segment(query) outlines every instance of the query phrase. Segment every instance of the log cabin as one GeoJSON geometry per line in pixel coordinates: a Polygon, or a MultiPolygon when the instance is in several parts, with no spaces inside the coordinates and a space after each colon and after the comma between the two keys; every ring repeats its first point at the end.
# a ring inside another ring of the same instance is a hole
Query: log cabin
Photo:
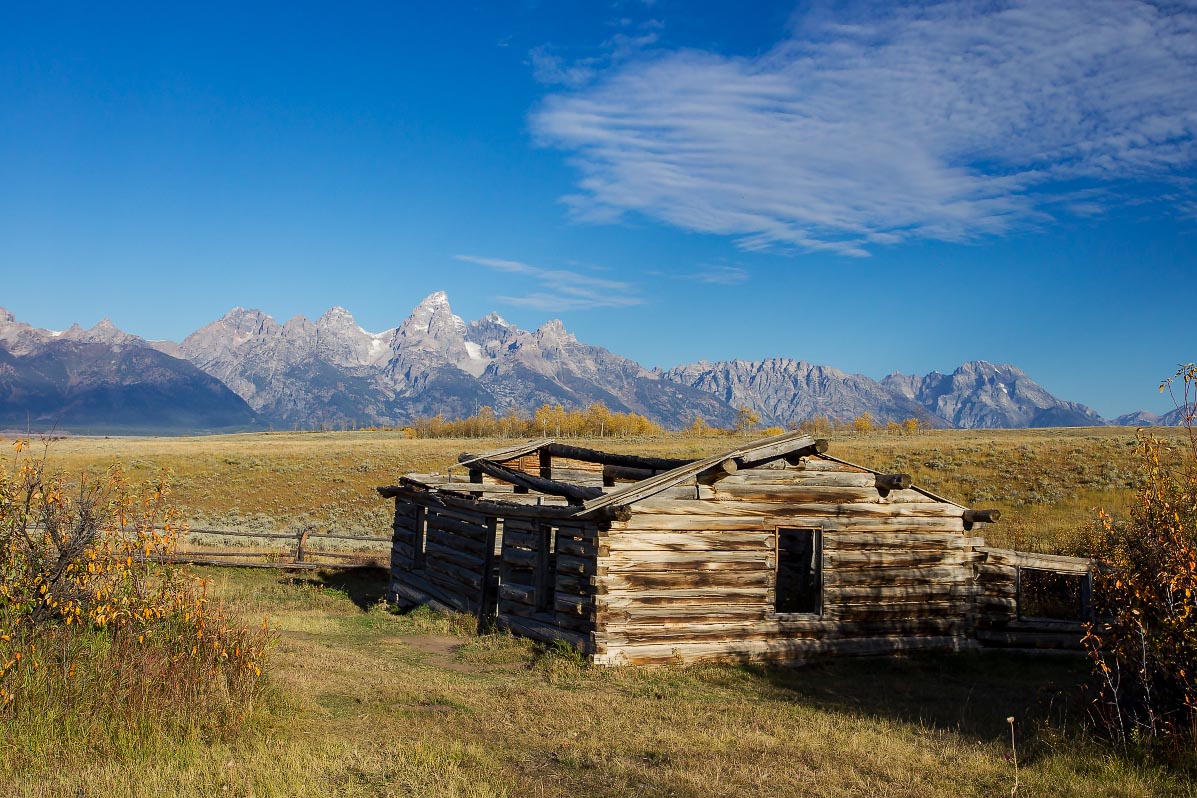
{"type": "Polygon", "coordinates": [[[448,475],[411,474],[377,491],[395,505],[389,598],[403,606],[423,605],[477,615],[481,627],[495,626],[542,641],[565,641],[599,665],[735,660],[793,662],[821,656],[882,654],[925,650],[958,651],[983,647],[1078,648],[1089,600],[1090,561],[989,548],[980,532],[1000,517],[996,510],[972,509],[913,485],[907,475],[878,472],[832,456],[826,442],[790,431],[701,459],[673,459],[601,452],[546,439],[481,454],[464,453],[448,475]]]}

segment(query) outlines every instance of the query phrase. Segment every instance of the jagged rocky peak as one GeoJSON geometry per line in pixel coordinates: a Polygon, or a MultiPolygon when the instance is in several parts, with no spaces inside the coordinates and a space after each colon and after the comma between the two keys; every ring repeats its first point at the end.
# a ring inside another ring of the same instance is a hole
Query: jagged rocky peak
{"type": "Polygon", "coordinates": [[[488,339],[500,340],[512,333],[522,332],[498,314],[493,312],[481,318],[468,323],[466,335],[468,339],[481,343],[488,339]]]}
{"type": "Polygon", "coordinates": [[[248,309],[238,306],[231,310],[214,323],[200,330],[204,330],[219,326],[233,330],[237,335],[261,335],[279,327],[273,317],[263,311],[255,309],[248,309]]]}
{"type": "Polygon", "coordinates": [[[881,384],[896,394],[911,400],[915,400],[923,382],[923,378],[917,375],[907,375],[896,371],[883,378],[881,384]]]}
{"type": "Polygon", "coordinates": [[[69,329],[57,337],[66,340],[76,341],[82,343],[99,343],[113,346],[134,345],[145,345],[144,340],[139,337],[120,330],[108,317],[105,317],[89,329],[84,331],[78,324],[73,324],[69,329]]]}
{"type": "Polygon", "coordinates": [[[448,337],[464,339],[467,331],[465,322],[459,317],[453,314],[445,291],[437,291],[422,300],[398,329],[397,333],[399,337],[407,338],[427,336],[437,339],[448,337]]]}
{"type": "Polygon", "coordinates": [[[305,333],[315,329],[315,325],[304,314],[296,314],[285,322],[283,326],[284,330],[291,332],[296,332],[305,333]]]}
{"type": "Polygon", "coordinates": [[[472,355],[492,360],[500,355],[503,350],[511,346],[518,346],[518,341],[527,338],[528,334],[508,322],[497,313],[492,312],[483,317],[468,324],[466,331],[466,344],[472,355]]]}
{"type": "Polygon", "coordinates": [[[54,337],[54,333],[34,327],[16,319],[15,315],[4,309],[0,308],[0,348],[4,348],[14,354],[24,354],[36,349],[54,337]]]}
{"type": "Polygon", "coordinates": [[[553,319],[546,322],[537,329],[536,333],[537,337],[543,341],[563,343],[573,343],[577,342],[577,338],[566,329],[562,321],[558,319],[553,319]]]}
{"type": "Polygon", "coordinates": [[[328,310],[316,321],[315,326],[320,330],[355,336],[369,336],[372,335],[360,327],[351,313],[342,306],[334,306],[328,310]]]}

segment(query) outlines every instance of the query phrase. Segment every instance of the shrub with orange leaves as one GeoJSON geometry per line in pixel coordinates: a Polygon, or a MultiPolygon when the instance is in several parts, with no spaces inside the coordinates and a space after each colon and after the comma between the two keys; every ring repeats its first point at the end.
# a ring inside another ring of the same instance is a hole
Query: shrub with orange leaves
{"type": "MultiPolygon", "coordinates": [[[[1098,678],[1093,705],[1096,716],[1120,749],[1162,749],[1190,758],[1197,757],[1197,432],[1194,428],[1192,409],[1197,403],[1197,366],[1188,363],[1175,374],[1184,390],[1180,401],[1188,435],[1179,446],[1141,431],[1137,447],[1143,484],[1129,519],[1118,521],[1102,510],[1094,529],[1093,554],[1103,565],[1095,575],[1094,596],[1098,621],[1091,625],[1085,641],[1098,678]]],[[[1173,380],[1167,380],[1160,389],[1172,388],[1173,380]]]]}
{"type": "Polygon", "coordinates": [[[25,729],[32,720],[50,728],[57,722],[89,737],[103,737],[106,730],[154,727],[160,732],[164,722],[189,730],[219,731],[248,710],[262,683],[262,664],[274,637],[269,628],[242,625],[207,597],[204,582],[168,561],[177,535],[186,529],[169,503],[170,487],[165,479],[133,487],[117,463],[99,480],[84,474],[73,479],[47,470],[47,455],[29,456],[27,440],[13,443],[13,459],[0,469],[0,729],[25,729]]]}

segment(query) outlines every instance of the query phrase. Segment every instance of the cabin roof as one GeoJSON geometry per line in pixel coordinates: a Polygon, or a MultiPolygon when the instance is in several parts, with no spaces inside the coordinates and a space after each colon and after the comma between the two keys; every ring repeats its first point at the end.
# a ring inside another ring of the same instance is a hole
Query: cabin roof
{"type": "Polygon", "coordinates": [[[480,472],[525,491],[564,498],[570,507],[536,505],[475,497],[470,493],[427,484],[404,476],[401,486],[379,487],[379,493],[386,497],[429,493],[436,493],[453,501],[484,502],[497,510],[508,510],[518,514],[534,513],[562,517],[581,517],[624,514],[627,506],[710,472],[734,473],[737,469],[759,467],[780,459],[795,462],[800,458],[813,457],[849,466],[882,478],[902,477],[910,488],[932,499],[962,508],[966,514],[985,513],[997,519],[996,511],[971,511],[961,504],[912,485],[904,475],[890,475],[825,454],[828,443],[797,431],[791,431],[744,444],[705,458],[687,459],[652,457],[611,453],[574,446],[547,437],[477,454],[461,453],[456,465],[480,472]],[[619,470],[622,476],[636,478],[631,483],[608,490],[534,475],[507,465],[532,454],[598,464],[619,470]]]}

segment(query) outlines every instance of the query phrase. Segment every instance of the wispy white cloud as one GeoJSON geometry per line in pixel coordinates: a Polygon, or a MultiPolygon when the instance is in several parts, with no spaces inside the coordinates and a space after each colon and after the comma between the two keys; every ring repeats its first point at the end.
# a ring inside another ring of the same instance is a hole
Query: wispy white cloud
{"type": "Polygon", "coordinates": [[[637,31],[632,33],[618,32],[604,41],[588,55],[584,57],[568,58],[549,45],[542,45],[532,49],[529,54],[534,80],[547,85],[559,85],[572,89],[577,89],[594,80],[604,69],[608,69],[638,55],[658,41],[661,23],[654,19],[638,23],[629,18],[621,18],[611,24],[637,31]]]}
{"type": "Polygon", "coordinates": [[[734,57],[689,50],[643,54],[613,65],[589,64],[586,77],[547,97],[530,121],[541,142],[567,150],[581,173],[579,192],[565,199],[581,218],[608,222],[631,210],[688,230],[735,236],[742,247],[832,251],[863,257],[875,246],[915,239],[967,241],[1049,221],[1062,214],[1093,214],[1171,182],[1197,164],[1197,5],[1158,5],[1140,0],[1017,0],[1004,4],[950,3],[896,8],[878,4],[867,15],[820,12],[796,16],[786,39],[760,57],[734,57]]]}
{"type": "Polygon", "coordinates": [[[706,266],[683,276],[688,279],[703,283],[722,285],[733,285],[745,282],[749,279],[749,273],[741,267],[729,266],[706,266]]]}
{"type": "Polygon", "coordinates": [[[591,81],[596,75],[601,64],[600,59],[594,58],[568,60],[545,45],[532,49],[529,55],[534,79],[540,83],[550,85],[561,85],[573,88],[579,87],[591,81]]]}
{"type": "Polygon", "coordinates": [[[526,276],[537,284],[537,290],[518,296],[499,296],[500,300],[517,305],[555,312],[608,307],[624,307],[643,304],[644,300],[637,293],[636,286],[627,282],[595,277],[563,269],[544,268],[513,260],[457,254],[456,259],[498,271],[526,276]]]}

